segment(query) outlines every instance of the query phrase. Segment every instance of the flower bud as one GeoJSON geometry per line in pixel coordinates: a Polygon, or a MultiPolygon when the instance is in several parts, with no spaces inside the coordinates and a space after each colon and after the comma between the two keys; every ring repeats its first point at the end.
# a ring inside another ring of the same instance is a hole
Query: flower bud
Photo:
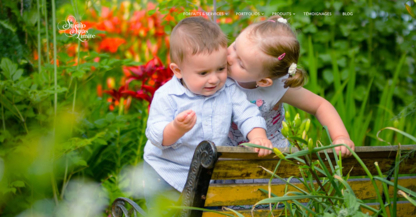
{"type": "Polygon", "coordinates": [[[293,127],[294,125],[295,129],[298,129],[301,123],[301,121],[299,113],[297,113],[295,117],[293,123],[293,127]]]}
{"type": "Polygon", "coordinates": [[[290,117],[290,113],[291,112],[287,111],[285,113],[285,119],[289,121],[290,117]]]}
{"type": "Polygon", "coordinates": [[[311,138],[309,138],[308,143],[308,147],[309,151],[312,151],[314,147],[313,139],[311,138]]]}
{"type": "Polygon", "coordinates": [[[303,120],[299,128],[299,131],[302,132],[304,131],[306,125],[306,121],[308,120],[303,120]]]}
{"type": "Polygon", "coordinates": [[[281,159],[286,160],[286,159],[282,152],[277,148],[273,148],[273,151],[276,155],[278,157],[281,159]]]}
{"type": "Polygon", "coordinates": [[[303,129],[307,132],[308,132],[310,128],[311,120],[309,119],[306,120],[305,129],[303,129]]]}
{"type": "Polygon", "coordinates": [[[282,127],[281,132],[283,136],[287,138],[289,135],[289,128],[286,122],[284,120],[282,123],[282,127]]]}
{"type": "Polygon", "coordinates": [[[393,125],[396,129],[397,128],[399,127],[399,123],[398,119],[395,119],[393,123],[393,125]]]}

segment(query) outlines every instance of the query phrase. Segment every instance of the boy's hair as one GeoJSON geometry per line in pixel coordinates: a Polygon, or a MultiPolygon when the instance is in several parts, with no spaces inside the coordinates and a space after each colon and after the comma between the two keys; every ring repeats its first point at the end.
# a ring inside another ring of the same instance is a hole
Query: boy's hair
{"type": "MultiPolygon", "coordinates": [[[[264,21],[250,25],[250,31],[249,35],[250,39],[257,43],[261,51],[268,56],[263,62],[264,71],[268,74],[265,75],[273,78],[278,78],[286,75],[291,64],[293,63],[297,64],[300,53],[300,45],[295,34],[287,23],[282,23],[276,20],[283,18],[276,14],[264,21]],[[285,52],[284,58],[280,60],[277,58],[285,52]]],[[[288,77],[285,82],[285,87],[296,87],[301,86],[304,84],[306,77],[306,72],[298,68],[296,70],[296,74],[288,77]]]]}
{"type": "Polygon", "coordinates": [[[171,61],[179,64],[183,61],[186,55],[193,55],[198,54],[206,52],[210,55],[213,51],[217,51],[220,47],[227,48],[227,38],[218,25],[213,22],[202,17],[190,17],[182,20],[176,25],[172,31],[170,38],[170,53],[171,61]]]}

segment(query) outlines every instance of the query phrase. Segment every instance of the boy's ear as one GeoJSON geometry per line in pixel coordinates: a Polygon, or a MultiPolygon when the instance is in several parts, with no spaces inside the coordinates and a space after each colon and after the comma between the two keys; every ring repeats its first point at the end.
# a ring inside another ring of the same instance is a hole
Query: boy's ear
{"type": "Polygon", "coordinates": [[[182,77],[181,71],[177,64],[176,63],[172,63],[168,66],[170,66],[170,68],[173,72],[175,76],[179,79],[183,78],[182,77]]]}
{"type": "Polygon", "coordinates": [[[268,87],[272,85],[273,84],[273,80],[270,78],[264,78],[260,79],[258,82],[257,80],[257,85],[261,87],[268,87]]]}

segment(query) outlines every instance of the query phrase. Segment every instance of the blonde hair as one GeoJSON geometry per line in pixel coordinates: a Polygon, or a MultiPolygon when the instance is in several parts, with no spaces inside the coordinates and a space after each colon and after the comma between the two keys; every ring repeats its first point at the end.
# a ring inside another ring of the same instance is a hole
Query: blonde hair
{"type": "Polygon", "coordinates": [[[172,62],[180,63],[184,60],[185,56],[190,54],[193,55],[201,53],[206,52],[210,55],[213,51],[217,51],[220,47],[227,48],[227,38],[218,25],[215,23],[202,17],[189,17],[182,20],[176,25],[172,31],[170,38],[170,55],[172,62]]]}
{"type": "MultiPolygon", "coordinates": [[[[277,21],[281,16],[276,15],[268,18],[267,20],[256,23],[249,26],[250,33],[249,34],[250,39],[257,43],[260,50],[267,55],[267,58],[263,60],[263,67],[267,77],[268,76],[274,79],[284,76],[288,74],[288,70],[292,63],[298,64],[300,52],[300,45],[295,34],[288,24],[277,21]],[[284,58],[280,60],[277,58],[285,52],[284,58]]],[[[294,87],[303,86],[306,79],[306,72],[296,67],[296,73],[288,77],[285,82],[285,87],[294,87]]]]}

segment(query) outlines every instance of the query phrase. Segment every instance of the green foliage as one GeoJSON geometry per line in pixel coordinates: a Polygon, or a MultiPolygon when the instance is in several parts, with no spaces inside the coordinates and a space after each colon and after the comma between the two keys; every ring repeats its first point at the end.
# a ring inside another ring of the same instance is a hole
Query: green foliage
{"type": "MultiPolygon", "coordinates": [[[[298,191],[286,191],[284,195],[276,195],[270,192],[271,197],[260,201],[255,204],[275,204],[284,203],[284,213],[293,216],[323,216],[327,217],[338,216],[353,217],[370,216],[362,212],[360,208],[365,208],[375,213],[373,216],[377,215],[386,216],[396,214],[397,194],[389,195],[386,185],[390,185],[394,187],[394,192],[398,192],[413,204],[416,192],[401,186],[397,184],[398,176],[398,169],[402,161],[400,148],[397,154],[394,172],[394,182],[389,181],[382,175],[377,163],[375,162],[376,167],[379,171],[379,176],[374,176],[370,173],[368,168],[355,152],[352,151],[347,145],[343,144],[324,146],[319,147],[311,146],[305,147],[306,141],[300,137],[292,136],[298,134],[300,119],[297,113],[291,121],[290,115],[286,116],[288,123],[285,128],[289,133],[286,137],[292,145],[297,147],[300,151],[293,153],[276,153],[277,157],[283,160],[300,162],[299,169],[303,177],[292,177],[286,180],[276,175],[280,162],[276,165],[274,172],[262,167],[265,171],[271,175],[269,186],[270,187],[272,178],[277,178],[285,182],[287,187],[290,186],[298,191]],[[344,146],[352,152],[354,158],[358,161],[372,183],[377,196],[377,202],[383,204],[379,187],[374,180],[380,181],[384,186],[384,193],[388,202],[392,196],[391,202],[377,209],[368,206],[365,201],[358,199],[347,181],[350,175],[342,176],[342,162],[335,153],[335,166],[329,160],[327,165],[318,152],[323,152],[327,159],[330,159],[328,151],[338,146],[344,146]],[[290,183],[291,178],[297,178],[304,186],[301,188],[290,183]],[[318,161],[313,162],[311,156],[316,155],[318,161]],[[309,202],[303,203],[298,201],[306,198],[309,202]],[[317,173],[326,178],[318,178],[317,173]],[[390,208],[388,213],[386,207],[390,208]],[[317,185],[312,184],[315,181],[317,185]]],[[[395,131],[415,141],[416,138],[404,132],[396,129],[388,128],[395,131]]],[[[258,189],[262,192],[269,196],[269,191],[262,189],[258,189]]],[[[247,143],[243,145],[252,147],[261,148],[247,143]]]]}

